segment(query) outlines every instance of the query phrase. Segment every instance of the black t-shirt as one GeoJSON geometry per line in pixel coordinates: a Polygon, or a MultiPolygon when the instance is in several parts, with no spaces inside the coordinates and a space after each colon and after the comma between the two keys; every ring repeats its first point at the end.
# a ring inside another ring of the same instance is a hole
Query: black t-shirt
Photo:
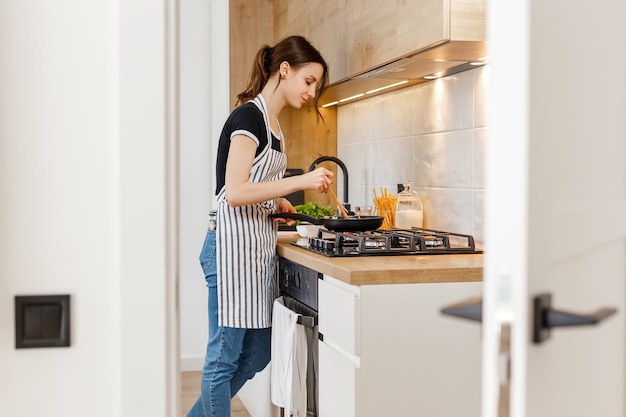
{"type": "MultiPolygon", "coordinates": [[[[257,143],[256,157],[267,146],[267,129],[264,122],[263,114],[259,108],[251,101],[234,109],[226,121],[222,130],[219,141],[218,146],[216,170],[216,177],[217,181],[215,194],[218,194],[221,189],[225,184],[225,178],[226,164],[228,157],[230,144],[230,140],[234,134],[242,134],[251,138],[257,143]]],[[[280,141],[272,133],[272,149],[280,152],[280,141]]]]}

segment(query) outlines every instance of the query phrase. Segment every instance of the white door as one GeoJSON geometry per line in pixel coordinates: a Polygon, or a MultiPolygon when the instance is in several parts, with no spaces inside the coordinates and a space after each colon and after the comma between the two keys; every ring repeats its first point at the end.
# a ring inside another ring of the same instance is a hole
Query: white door
{"type": "Polygon", "coordinates": [[[626,2],[622,0],[601,0],[591,3],[563,0],[522,0],[514,2],[491,0],[488,7],[490,60],[490,130],[487,167],[486,238],[487,246],[484,300],[483,387],[483,416],[542,417],[624,417],[624,327],[626,260],[626,2]],[[616,308],[618,312],[595,325],[552,328],[549,338],[540,344],[533,343],[533,297],[543,293],[551,294],[554,309],[586,314],[604,307],[616,308]],[[508,325],[511,330],[511,368],[508,374],[506,357],[499,353],[500,339],[508,325]],[[499,391],[503,408],[497,409],[499,391]],[[507,390],[511,405],[507,406],[507,390]]]}

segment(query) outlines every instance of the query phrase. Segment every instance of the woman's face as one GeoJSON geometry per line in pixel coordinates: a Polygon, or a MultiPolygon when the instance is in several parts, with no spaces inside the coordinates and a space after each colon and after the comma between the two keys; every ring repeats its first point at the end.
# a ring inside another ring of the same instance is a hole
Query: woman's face
{"type": "Polygon", "coordinates": [[[323,76],[323,68],[321,64],[317,63],[308,63],[296,69],[290,66],[285,78],[281,82],[284,86],[285,97],[287,104],[294,108],[300,109],[305,104],[308,99],[314,98],[316,93],[318,84],[323,76]]]}

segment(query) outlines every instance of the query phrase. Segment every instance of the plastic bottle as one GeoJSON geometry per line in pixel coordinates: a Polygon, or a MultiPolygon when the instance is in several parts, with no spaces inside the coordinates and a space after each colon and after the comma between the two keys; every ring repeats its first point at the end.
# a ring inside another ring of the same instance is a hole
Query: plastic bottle
{"type": "Polygon", "coordinates": [[[420,197],[416,191],[411,189],[412,183],[411,181],[403,183],[404,189],[398,195],[398,199],[395,217],[395,227],[402,229],[411,229],[412,227],[423,228],[423,205],[420,197]]]}

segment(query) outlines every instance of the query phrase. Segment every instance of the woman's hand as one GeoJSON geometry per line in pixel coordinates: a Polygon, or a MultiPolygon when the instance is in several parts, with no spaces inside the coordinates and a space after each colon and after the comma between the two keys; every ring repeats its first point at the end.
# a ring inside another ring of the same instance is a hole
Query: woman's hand
{"type": "Polygon", "coordinates": [[[312,171],[304,174],[283,178],[277,181],[259,182],[250,182],[249,177],[252,167],[256,149],[256,142],[244,135],[235,135],[231,140],[226,170],[225,184],[227,201],[231,207],[235,207],[262,202],[278,196],[283,196],[301,190],[311,189],[323,193],[327,192],[333,181],[333,172],[320,166],[312,171]]]}
{"type": "MultiPolygon", "coordinates": [[[[285,198],[281,197],[275,199],[276,207],[276,213],[296,213],[296,211],[292,204],[285,198]]],[[[286,222],[288,226],[290,226],[296,223],[296,220],[292,219],[276,218],[273,220],[276,222],[286,222]]]]}
{"type": "Polygon", "coordinates": [[[312,171],[302,175],[303,179],[306,179],[307,183],[306,189],[314,189],[321,193],[326,193],[333,182],[333,178],[334,174],[327,169],[322,167],[319,167],[312,171]]]}

